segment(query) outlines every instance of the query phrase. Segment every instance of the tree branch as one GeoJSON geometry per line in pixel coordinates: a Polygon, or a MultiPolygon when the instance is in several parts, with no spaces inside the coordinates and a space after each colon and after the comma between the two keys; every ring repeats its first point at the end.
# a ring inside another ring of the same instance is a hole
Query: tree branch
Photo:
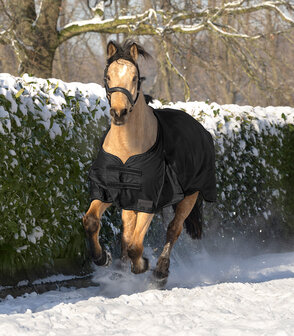
{"type": "Polygon", "coordinates": [[[1,31],[0,32],[0,44],[7,45],[11,44],[11,36],[9,30],[3,30],[1,31]]]}
{"type": "Polygon", "coordinates": [[[157,13],[152,9],[150,9],[141,14],[129,16],[120,16],[116,18],[101,21],[99,18],[95,18],[88,20],[76,21],[68,24],[59,30],[59,39],[60,43],[61,43],[74,36],[87,32],[112,33],[125,33],[141,35],[157,35],[161,34],[162,28],[152,24],[152,17],[157,16],[157,13]]]}
{"type": "Polygon", "coordinates": [[[287,0],[271,1],[264,1],[259,4],[247,6],[243,6],[246,0],[239,0],[224,4],[222,7],[210,8],[200,11],[192,11],[191,13],[183,12],[170,14],[161,10],[155,11],[154,9],[150,9],[140,14],[128,16],[121,16],[111,19],[103,20],[99,17],[88,20],[72,22],[59,30],[59,42],[61,43],[74,36],[87,32],[110,33],[116,34],[123,33],[138,35],[158,35],[160,36],[173,33],[194,34],[204,30],[212,30],[224,36],[234,38],[257,39],[263,36],[263,34],[257,34],[253,36],[237,32],[228,32],[224,30],[217,24],[217,20],[228,15],[240,15],[246,13],[251,13],[260,11],[264,9],[276,12],[282,20],[294,27],[294,20],[280,9],[279,6],[287,6],[288,11],[294,7],[287,0]],[[196,22],[191,24],[186,24],[188,19],[196,22]]]}
{"type": "Polygon", "coordinates": [[[258,39],[264,35],[260,34],[254,36],[250,36],[246,34],[236,33],[230,33],[223,30],[218,27],[213,23],[209,20],[208,19],[207,23],[212,30],[215,31],[221,35],[228,37],[235,38],[240,38],[254,40],[258,39]]]}
{"type": "Polygon", "coordinates": [[[103,0],[95,0],[95,2],[93,6],[91,6],[90,1],[91,0],[87,0],[87,5],[88,7],[92,13],[94,17],[97,17],[101,19],[101,21],[104,17],[105,5],[105,1],[103,0]]]}
{"type": "Polygon", "coordinates": [[[0,0],[0,2],[2,6],[1,11],[2,9],[2,11],[8,18],[11,22],[13,21],[12,17],[8,11],[3,1],[4,0],[0,0]]]}
{"type": "Polygon", "coordinates": [[[180,73],[180,72],[177,68],[173,63],[169,55],[169,54],[166,42],[167,41],[163,40],[163,44],[165,52],[166,59],[167,63],[171,69],[173,71],[183,80],[185,87],[185,101],[189,101],[190,99],[190,88],[188,83],[184,75],[180,73]]]}

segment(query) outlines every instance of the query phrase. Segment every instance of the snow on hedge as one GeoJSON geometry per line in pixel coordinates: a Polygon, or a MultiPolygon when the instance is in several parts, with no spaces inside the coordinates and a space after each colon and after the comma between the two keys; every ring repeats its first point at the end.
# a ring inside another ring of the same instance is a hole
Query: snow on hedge
{"type": "Polygon", "coordinates": [[[61,129],[65,127],[69,129],[73,128],[75,121],[73,117],[73,105],[69,104],[72,99],[78,102],[79,113],[91,113],[94,121],[98,121],[108,110],[108,105],[105,99],[105,91],[99,84],[65,83],[56,79],[51,79],[47,80],[33,77],[31,77],[26,74],[21,78],[17,78],[7,74],[0,74],[0,95],[7,100],[8,112],[4,103],[0,108],[0,133],[5,134],[11,132],[11,123],[13,119],[19,128],[22,124],[21,120],[17,115],[18,108],[21,113],[21,117],[26,117],[29,113],[33,113],[38,125],[42,124],[49,133],[51,139],[54,139],[57,135],[61,135],[61,129]],[[64,115],[64,120],[53,120],[61,110],[64,115]]]}
{"type": "MultiPolygon", "coordinates": [[[[4,256],[0,262],[0,269],[4,270],[15,269],[26,263],[47,262],[57,257],[81,254],[85,253],[81,224],[81,217],[88,205],[87,173],[96,152],[100,136],[109,122],[109,109],[104,89],[99,84],[65,83],[56,79],[41,79],[25,75],[20,78],[5,74],[0,74],[0,167],[1,171],[0,182],[1,215],[0,230],[0,250],[4,256]]],[[[294,125],[294,109],[287,107],[269,107],[265,108],[245,106],[208,104],[203,102],[179,102],[167,106],[184,110],[201,122],[214,137],[216,149],[216,166],[219,202],[205,214],[209,225],[206,229],[223,236],[227,234],[233,235],[237,231],[258,232],[262,234],[264,225],[274,230],[272,223],[278,206],[284,221],[283,203],[285,192],[283,185],[283,165],[284,141],[289,125],[294,125]]],[[[104,234],[106,240],[115,233],[115,226],[120,225],[116,211],[107,213],[109,220],[104,219],[104,234]]],[[[152,105],[159,108],[163,107],[159,101],[155,101],[152,105]]]]}
{"type": "Polygon", "coordinates": [[[1,160],[0,193],[1,204],[0,243],[1,258],[0,270],[15,270],[23,264],[41,263],[50,261],[54,258],[80,254],[84,249],[83,235],[81,235],[81,216],[88,205],[87,172],[92,161],[99,138],[108,124],[108,106],[103,88],[97,84],[65,83],[55,79],[45,80],[24,75],[21,79],[7,74],[0,74],[0,138],[1,142],[0,155],[1,160]]]}

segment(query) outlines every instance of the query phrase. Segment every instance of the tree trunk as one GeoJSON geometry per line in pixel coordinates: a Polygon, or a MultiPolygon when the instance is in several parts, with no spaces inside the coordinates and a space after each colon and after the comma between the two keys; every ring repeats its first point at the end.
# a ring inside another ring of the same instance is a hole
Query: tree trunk
{"type": "Polygon", "coordinates": [[[58,45],[57,21],[61,4],[61,0],[43,0],[39,15],[36,12],[34,0],[10,0],[9,7],[10,12],[14,13],[13,22],[15,39],[13,45],[19,60],[20,65],[18,71],[20,73],[28,73],[39,77],[43,77],[47,78],[52,76],[52,67],[55,51],[58,45]]]}

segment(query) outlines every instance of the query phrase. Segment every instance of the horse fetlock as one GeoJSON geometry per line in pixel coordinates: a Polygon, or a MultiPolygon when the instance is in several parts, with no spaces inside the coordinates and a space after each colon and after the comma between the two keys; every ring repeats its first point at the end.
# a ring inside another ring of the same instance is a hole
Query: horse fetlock
{"type": "Polygon", "coordinates": [[[112,257],[110,253],[110,252],[103,250],[100,258],[94,258],[93,256],[93,262],[98,266],[109,266],[112,262],[112,257]]]}
{"type": "Polygon", "coordinates": [[[129,258],[133,260],[137,259],[141,257],[143,252],[143,247],[136,245],[128,245],[127,248],[127,253],[129,258]]]}
{"type": "Polygon", "coordinates": [[[100,224],[99,220],[95,215],[91,214],[86,214],[83,218],[83,225],[85,230],[88,235],[92,235],[96,233],[99,229],[100,224]]]}
{"type": "Polygon", "coordinates": [[[135,261],[136,262],[131,261],[131,271],[135,274],[143,273],[147,271],[149,268],[149,260],[147,258],[143,257],[141,257],[141,258],[135,261]]]}
{"type": "Polygon", "coordinates": [[[167,278],[169,274],[170,259],[169,258],[159,257],[155,270],[153,272],[154,277],[158,279],[167,279],[167,278]]]}

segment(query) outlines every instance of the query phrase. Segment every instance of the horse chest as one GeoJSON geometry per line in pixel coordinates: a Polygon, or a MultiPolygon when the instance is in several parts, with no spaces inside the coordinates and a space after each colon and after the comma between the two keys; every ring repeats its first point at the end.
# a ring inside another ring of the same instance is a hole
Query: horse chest
{"type": "Polygon", "coordinates": [[[103,150],[108,153],[112,155],[117,157],[124,163],[132,156],[139,154],[140,154],[140,151],[132,149],[125,148],[122,146],[107,146],[103,145],[103,150]]]}
{"type": "Polygon", "coordinates": [[[102,146],[104,151],[108,153],[117,157],[124,163],[132,156],[139,155],[148,151],[154,144],[156,140],[156,136],[154,139],[149,139],[143,143],[141,143],[137,140],[123,140],[115,136],[111,137],[108,133],[102,146]]]}

